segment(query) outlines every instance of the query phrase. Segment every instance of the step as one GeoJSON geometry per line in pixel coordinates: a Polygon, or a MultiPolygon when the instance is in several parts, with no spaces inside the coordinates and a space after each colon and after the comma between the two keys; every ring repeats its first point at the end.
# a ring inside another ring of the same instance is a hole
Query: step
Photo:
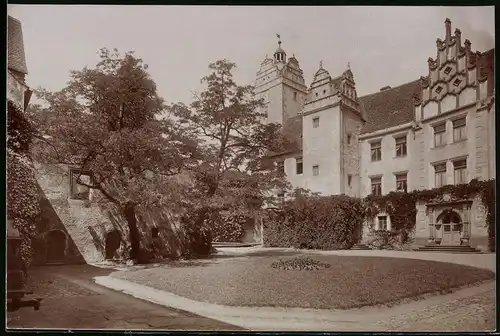
{"type": "Polygon", "coordinates": [[[229,242],[214,242],[213,241],[212,246],[216,248],[219,247],[219,248],[226,247],[252,247],[262,245],[259,243],[247,243],[229,242]]]}
{"type": "Polygon", "coordinates": [[[477,249],[470,246],[452,245],[446,245],[442,246],[438,245],[427,245],[429,246],[424,246],[417,249],[415,250],[417,251],[428,252],[444,252],[465,253],[481,253],[481,251],[477,249]]]}
{"type": "Polygon", "coordinates": [[[350,249],[353,250],[371,250],[371,248],[370,248],[365,244],[356,244],[350,249]]]}

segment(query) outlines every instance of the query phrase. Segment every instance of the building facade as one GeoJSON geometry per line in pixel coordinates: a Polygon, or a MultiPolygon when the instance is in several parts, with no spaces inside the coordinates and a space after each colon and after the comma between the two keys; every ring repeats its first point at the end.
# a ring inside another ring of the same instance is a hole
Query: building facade
{"type": "MultiPolygon", "coordinates": [[[[386,194],[392,191],[407,191],[429,189],[449,184],[469,183],[472,179],[487,180],[495,178],[495,149],[494,48],[485,52],[472,52],[470,40],[463,41],[459,28],[452,35],[451,20],[445,19],[445,37],[436,41],[436,57],[428,59],[428,73],[420,78],[396,87],[384,87],[378,92],[361,97],[357,96],[353,72],[349,69],[333,79],[321,63],[308,89],[304,91],[304,79],[296,57],[288,59],[280,44],[273,59],[266,58],[257,74],[256,93],[267,102],[268,122],[282,122],[284,132],[294,145],[292,149],[275,157],[284,170],[289,181],[294,188],[300,187],[326,195],[346,194],[355,197],[364,197],[370,194],[386,194]]],[[[457,205],[451,200],[440,205],[416,204],[418,210],[415,243],[421,245],[436,241],[451,245],[468,243],[485,249],[487,238],[484,209],[477,197],[469,202],[457,205]],[[446,225],[438,224],[445,220],[446,225]]],[[[375,229],[391,229],[390,217],[380,213],[375,220],[375,229]]]]}

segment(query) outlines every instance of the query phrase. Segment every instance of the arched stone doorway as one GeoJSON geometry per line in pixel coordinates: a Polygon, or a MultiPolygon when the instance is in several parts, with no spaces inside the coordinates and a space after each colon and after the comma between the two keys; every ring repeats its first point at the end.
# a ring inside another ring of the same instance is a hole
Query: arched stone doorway
{"type": "Polygon", "coordinates": [[[46,250],[46,263],[55,263],[64,262],[65,259],[66,241],[67,240],[66,235],[63,231],[59,230],[52,230],[47,233],[46,238],[47,249],[46,250]]]}
{"type": "Polygon", "coordinates": [[[460,245],[461,241],[462,229],[463,227],[461,218],[459,214],[453,210],[447,209],[442,212],[437,218],[436,225],[436,238],[441,241],[440,245],[460,245]]]}
{"type": "Polygon", "coordinates": [[[115,259],[115,255],[121,244],[121,235],[119,231],[115,230],[114,230],[112,231],[111,231],[106,234],[105,243],[105,259],[109,260],[110,259],[115,259]]]}

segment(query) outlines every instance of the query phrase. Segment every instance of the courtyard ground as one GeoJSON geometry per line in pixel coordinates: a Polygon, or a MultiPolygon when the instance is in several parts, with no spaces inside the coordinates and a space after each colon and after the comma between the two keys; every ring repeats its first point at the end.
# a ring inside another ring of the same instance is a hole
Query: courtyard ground
{"type": "MultiPolygon", "coordinates": [[[[323,271],[280,271],[297,273],[308,278],[297,286],[297,279],[290,281],[272,278],[272,268],[265,268],[269,273],[257,282],[252,271],[273,259],[288,258],[303,253],[295,250],[251,248],[247,249],[225,249],[217,258],[188,263],[182,267],[165,266],[138,271],[114,273],[112,277],[101,277],[95,280],[104,285],[121,290],[132,295],[181,309],[187,309],[193,312],[253,330],[367,330],[436,331],[455,330],[476,331],[493,330],[495,326],[495,290],[493,282],[460,290],[455,293],[428,297],[419,301],[410,301],[391,307],[378,306],[343,310],[335,309],[312,309],[314,300],[334,306],[339,307],[338,301],[332,301],[330,297],[339,298],[340,292],[333,289],[321,297],[320,292],[300,291],[300,285],[305,286],[323,271]],[[226,300],[231,297],[233,306],[238,298],[247,305],[252,300],[241,293],[243,285],[252,287],[256,297],[276,298],[276,294],[265,288],[275,286],[276,281],[281,281],[281,287],[291,291],[287,304],[301,303],[310,309],[299,308],[243,307],[229,306],[226,300]],[[179,295],[170,287],[168,291],[155,289],[151,283],[146,286],[115,277],[127,278],[127,274],[133,277],[148,273],[146,282],[176,283],[178,292],[179,281],[184,280],[180,287],[201,289],[179,295]],[[212,301],[220,304],[203,302],[199,295],[208,291],[212,301]],[[244,278],[239,278],[234,272],[244,272],[244,278]],[[170,274],[166,277],[159,275],[166,270],[170,274]],[[259,290],[263,290],[266,295],[260,295],[259,290]],[[226,279],[237,279],[232,283],[226,279]]],[[[357,288],[356,299],[370,300],[372,294],[378,291],[369,290],[391,282],[379,269],[381,260],[375,257],[400,257],[404,259],[387,259],[383,270],[393,273],[402,268],[418,280],[413,282],[407,276],[394,278],[389,291],[398,295],[406,291],[408,286],[413,290],[433,284],[440,286],[460,285],[465,277],[471,281],[495,277],[487,270],[465,268],[458,264],[476,265],[495,271],[495,255],[456,255],[433,253],[383,251],[310,251],[315,259],[330,260],[334,272],[325,274],[321,281],[323,285],[328,285],[328,279],[337,277],[342,273],[351,273],[340,286],[344,288],[357,288]],[[372,280],[367,289],[358,287],[364,280],[356,278],[352,273],[356,268],[367,269],[370,276],[377,276],[388,283],[372,280]],[[342,263],[332,263],[343,255],[349,267],[341,267],[342,263]],[[407,258],[450,262],[455,264],[441,264],[419,260],[408,260],[407,258]],[[419,273],[412,273],[410,265],[418,265],[419,273]],[[361,264],[355,259],[365,259],[361,264]],[[356,258],[363,255],[370,258],[356,258]]]]}
{"type": "Polygon", "coordinates": [[[260,257],[230,258],[221,263],[221,260],[193,263],[176,263],[148,269],[113,273],[112,276],[176,294],[193,300],[231,306],[288,307],[323,309],[346,309],[388,303],[429,293],[448,292],[455,288],[488,280],[493,280],[495,275],[492,271],[456,264],[431,261],[394,258],[347,256],[317,256],[313,259],[327,263],[331,266],[320,270],[280,270],[270,267],[275,260],[290,260],[294,257],[260,257]]]}
{"type": "Polygon", "coordinates": [[[34,291],[37,297],[44,297],[39,311],[35,311],[31,308],[25,308],[12,312],[7,313],[7,328],[76,329],[135,329],[142,330],[146,329],[191,330],[242,330],[242,328],[183,311],[154,304],[130,296],[95,284],[92,277],[108,275],[112,270],[99,268],[88,265],[77,265],[73,266],[51,266],[37,267],[30,271],[31,279],[34,291]]]}

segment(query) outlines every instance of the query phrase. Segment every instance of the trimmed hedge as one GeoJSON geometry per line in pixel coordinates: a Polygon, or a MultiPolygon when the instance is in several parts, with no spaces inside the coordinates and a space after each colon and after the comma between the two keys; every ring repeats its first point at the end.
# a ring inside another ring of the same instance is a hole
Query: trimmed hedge
{"type": "Polygon", "coordinates": [[[293,200],[286,201],[281,209],[270,214],[264,224],[265,230],[264,245],[274,247],[290,247],[312,249],[349,249],[358,241],[364,219],[364,209],[361,199],[354,198],[344,195],[334,196],[297,197],[293,200]]]}

